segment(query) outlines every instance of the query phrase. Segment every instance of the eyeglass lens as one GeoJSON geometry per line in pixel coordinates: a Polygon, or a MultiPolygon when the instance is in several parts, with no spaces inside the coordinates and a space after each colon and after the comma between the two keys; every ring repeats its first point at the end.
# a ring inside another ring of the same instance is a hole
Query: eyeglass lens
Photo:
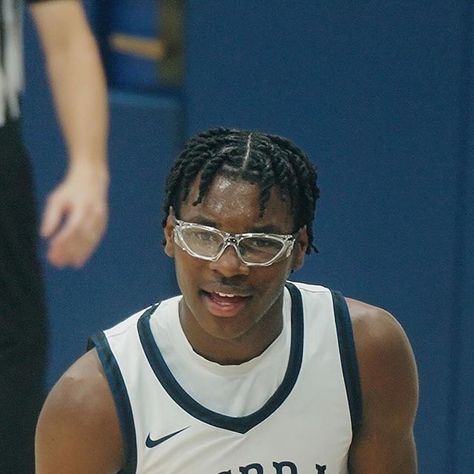
{"type": "MultiPolygon", "coordinates": [[[[184,227],[180,229],[182,238],[191,251],[203,257],[212,258],[218,255],[222,248],[225,242],[223,237],[219,232],[206,229],[202,229],[194,227],[184,227]]],[[[259,236],[257,237],[244,237],[239,241],[238,246],[242,258],[251,263],[266,263],[276,256],[282,250],[284,243],[270,236],[259,236]]]]}

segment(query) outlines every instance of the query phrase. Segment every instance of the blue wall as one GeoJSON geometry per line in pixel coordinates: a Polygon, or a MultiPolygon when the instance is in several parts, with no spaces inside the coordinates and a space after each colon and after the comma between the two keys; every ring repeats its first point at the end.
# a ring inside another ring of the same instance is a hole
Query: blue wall
{"type": "Polygon", "coordinates": [[[188,3],[188,128],[191,133],[211,125],[221,124],[260,128],[289,136],[307,150],[319,167],[322,195],[315,228],[321,255],[309,257],[299,277],[339,288],[346,294],[387,308],[400,319],[414,345],[420,371],[421,397],[417,429],[421,473],[472,472],[474,465],[472,450],[472,369],[473,351],[469,341],[474,335],[472,324],[472,243],[472,105],[469,59],[472,55],[472,3],[437,0],[410,2],[282,2],[251,2],[221,2],[196,0],[188,3]]]}
{"type": "MultiPolygon", "coordinates": [[[[474,287],[474,201],[472,52],[473,36],[472,2],[448,0],[406,2],[346,1],[316,2],[187,0],[186,5],[187,42],[186,85],[179,95],[153,96],[112,93],[111,161],[113,177],[111,195],[112,216],[108,237],[84,272],[57,272],[47,267],[53,337],[51,378],[52,382],[82,349],[85,335],[175,290],[174,280],[165,277],[170,264],[162,255],[159,243],[160,196],[164,168],[179,148],[182,137],[216,124],[260,129],[286,135],[307,151],[319,167],[322,195],[315,228],[320,255],[310,255],[298,278],[338,288],[346,294],[387,308],[402,322],[413,344],[419,367],[422,394],[416,429],[421,473],[473,473],[474,405],[474,354],[471,342],[474,336],[472,291],[474,287]]],[[[43,91],[44,79],[36,80],[38,73],[36,45],[29,45],[29,80],[25,103],[27,139],[34,154],[40,198],[61,171],[62,147],[43,91]]]]}
{"type": "Polygon", "coordinates": [[[474,384],[473,380],[474,368],[474,351],[473,347],[474,325],[474,304],[473,300],[474,278],[474,152],[474,63],[473,59],[474,43],[474,7],[472,2],[465,9],[461,24],[463,35],[463,57],[460,102],[460,136],[458,150],[457,204],[456,215],[457,231],[455,245],[457,249],[454,264],[457,271],[453,283],[455,303],[451,318],[451,331],[452,345],[450,378],[451,382],[450,405],[454,436],[448,438],[448,445],[453,457],[455,467],[461,472],[471,472],[474,467],[474,384]]]}

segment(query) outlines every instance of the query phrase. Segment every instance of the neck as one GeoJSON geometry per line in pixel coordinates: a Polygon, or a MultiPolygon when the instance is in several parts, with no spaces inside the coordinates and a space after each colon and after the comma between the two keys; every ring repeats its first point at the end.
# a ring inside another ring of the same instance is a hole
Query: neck
{"type": "Polygon", "coordinates": [[[237,365],[248,361],[262,354],[282,332],[283,326],[283,291],[266,313],[247,330],[239,333],[229,326],[228,321],[217,318],[212,319],[216,330],[203,328],[187,306],[183,298],[180,303],[179,309],[180,321],[185,334],[194,351],[208,360],[223,365],[237,365]]]}

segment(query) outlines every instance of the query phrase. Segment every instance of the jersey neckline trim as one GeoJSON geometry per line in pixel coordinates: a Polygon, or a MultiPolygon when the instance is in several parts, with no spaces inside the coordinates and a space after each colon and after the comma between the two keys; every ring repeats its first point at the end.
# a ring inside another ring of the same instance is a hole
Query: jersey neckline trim
{"type": "Polygon", "coordinates": [[[169,369],[154,339],[150,325],[150,319],[152,312],[148,311],[139,318],[137,325],[139,337],[146,356],[151,367],[157,378],[170,397],[189,414],[203,422],[213,426],[243,434],[259,424],[277,410],[286,399],[294,387],[301,368],[303,352],[304,319],[301,293],[294,284],[287,281],[286,285],[291,297],[291,344],[287,368],[283,380],[277,389],[265,404],[258,410],[248,415],[240,417],[234,417],[215,412],[201,405],[186,392],[177,381],[169,369]]]}

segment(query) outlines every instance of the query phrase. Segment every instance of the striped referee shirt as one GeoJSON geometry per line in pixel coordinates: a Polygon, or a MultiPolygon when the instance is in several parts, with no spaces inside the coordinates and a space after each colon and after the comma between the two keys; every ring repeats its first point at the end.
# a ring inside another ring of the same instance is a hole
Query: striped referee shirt
{"type": "MultiPolygon", "coordinates": [[[[23,0],[0,0],[0,126],[3,126],[8,116],[18,118],[20,113],[19,97],[23,88],[23,45],[22,30],[23,0]]],[[[39,0],[26,0],[26,3],[32,3],[39,0]]]]}

